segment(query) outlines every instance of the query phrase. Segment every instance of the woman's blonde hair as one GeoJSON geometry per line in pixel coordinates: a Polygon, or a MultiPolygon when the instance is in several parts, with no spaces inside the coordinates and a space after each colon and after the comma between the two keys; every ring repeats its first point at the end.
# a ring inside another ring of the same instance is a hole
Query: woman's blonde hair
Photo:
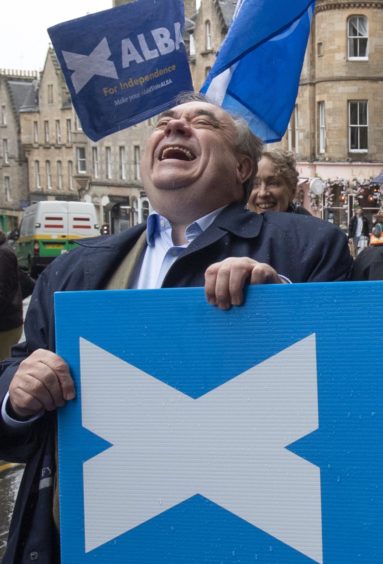
{"type": "Polygon", "coordinates": [[[275,174],[283,178],[290,190],[293,197],[296,195],[299,174],[296,169],[296,160],[294,155],[292,152],[276,148],[265,151],[263,151],[262,156],[271,160],[275,168],[275,174]]]}

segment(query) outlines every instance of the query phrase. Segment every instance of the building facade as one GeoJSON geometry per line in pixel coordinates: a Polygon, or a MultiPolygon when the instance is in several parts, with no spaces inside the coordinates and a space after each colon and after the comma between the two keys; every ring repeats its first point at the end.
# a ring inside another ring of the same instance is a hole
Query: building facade
{"type": "Polygon", "coordinates": [[[17,228],[23,207],[27,204],[29,197],[27,167],[27,162],[24,149],[20,140],[21,129],[20,120],[20,109],[25,100],[34,92],[38,76],[38,72],[22,71],[12,71],[0,70],[0,227],[5,233],[17,228]]]}
{"type": "Polygon", "coordinates": [[[186,29],[190,35],[189,44],[189,55],[190,65],[194,88],[198,91],[204,82],[206,77],[214,63],[216,55],[222,42],[226,35],[233,16],[236,4],[236,0],[201,0],[198,11],[188,15],[193,24],[186,29]]]}
{"type": "Polygon", "coordinates": [[[371,182],[383,168],[383,0],[368,2],[355,2],[347,0],[317,0],[311,34],[302,72],[298,96],[288,130],[281,144],[285,148],[294,151],[297,157],[301,177],[311,179],[319,176],[326,183],[323,198],[310,194],[308,183],[302,187],[306,207],[312,205],[315,211],[321,211],[323,216],[341,225],[347,224],[355,206],[360,204],[371,216],[382,204],[382,194],[378,186],[371,182]]]}

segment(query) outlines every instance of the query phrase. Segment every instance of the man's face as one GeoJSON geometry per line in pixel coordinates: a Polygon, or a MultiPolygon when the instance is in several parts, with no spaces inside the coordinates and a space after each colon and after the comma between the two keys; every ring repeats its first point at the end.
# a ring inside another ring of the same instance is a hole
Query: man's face
{"type": "Polygon", "coordinates": [[[189,102],[178,106],[160,116],[155,129],[148,141],[142,164],[142,177],[145,189],[154,208],[165,215],[171,214],[174,208],[181,204],[185,213],[197,218],[213,210],[243,198],[243,183],[250,173],[251,167],[250,159],[238,154],[234,146],[236,131],[232,118],[220,108],[206,102],[189,102]]]}

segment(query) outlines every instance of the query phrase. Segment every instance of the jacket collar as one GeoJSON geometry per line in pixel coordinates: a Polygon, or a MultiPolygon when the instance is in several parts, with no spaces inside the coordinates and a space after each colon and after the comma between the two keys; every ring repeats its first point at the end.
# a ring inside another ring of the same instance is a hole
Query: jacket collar
{"type": "Polygon", "coordinates": [[[264,219],[262,215],[256,214],[245,209],[245,204],[241,202],[239,203],[234,203],[224,208],[214,221],[211,226],[198,237],[190,244],[182,255],[182,257],[197,250],[213,244],[225,236],[226,233],[230,233],[242,239],[248,239],[256,237],[260,234],[264,219]]]}
{"type": "MultiPolygon", "coordinates": [[[[146,229],[146,224],[140,224],[119,234],[106,237],[89,238],[78,241],[79,245],[90,250],[83,258],[88,284],[88,289],[101,287],[105,282],[105,276],[109,277],[118,266],[123,258],[131,249],[141,234],[146,229]]],[[[183,257],[196,251],[207,247],[222,239],[228,232],[243,239],[258,237],[264,221],[263,216],[247,211],[244,207],[244,202],[232,204],[223,209],[211,225],[188,246],[182,254],[183,257]]]]}

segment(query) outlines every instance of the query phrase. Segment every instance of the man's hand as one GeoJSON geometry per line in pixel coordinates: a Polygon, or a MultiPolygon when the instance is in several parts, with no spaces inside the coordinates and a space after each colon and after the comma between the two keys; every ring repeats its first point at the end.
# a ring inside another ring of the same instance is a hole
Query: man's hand
{"type": "Polygon", "coordinates": [[[14,376],[9,389],[9,399],[11,407],[17,417],[21,418],[33,417],[43,410],[52,411],[59,407],[64,405],[66,400],[72,400],[75,396],[75,391],[74,384],[67,365],[62,358],[50,351],[38,349],[22,362],[14,376]]]}
{"type": "Polygon", "coordinates": [[[246,283],[253,284],[277,284],[284,283],[273,268],[267,264],[258,262],[252,259],[246,257],[236,258],[232,257],[213,264],[205,271],[205,291],[208,302],[223,309],[228,309],[232,306],[238,306],[242,304],[244,299],[243,290],[246,283]]]}

